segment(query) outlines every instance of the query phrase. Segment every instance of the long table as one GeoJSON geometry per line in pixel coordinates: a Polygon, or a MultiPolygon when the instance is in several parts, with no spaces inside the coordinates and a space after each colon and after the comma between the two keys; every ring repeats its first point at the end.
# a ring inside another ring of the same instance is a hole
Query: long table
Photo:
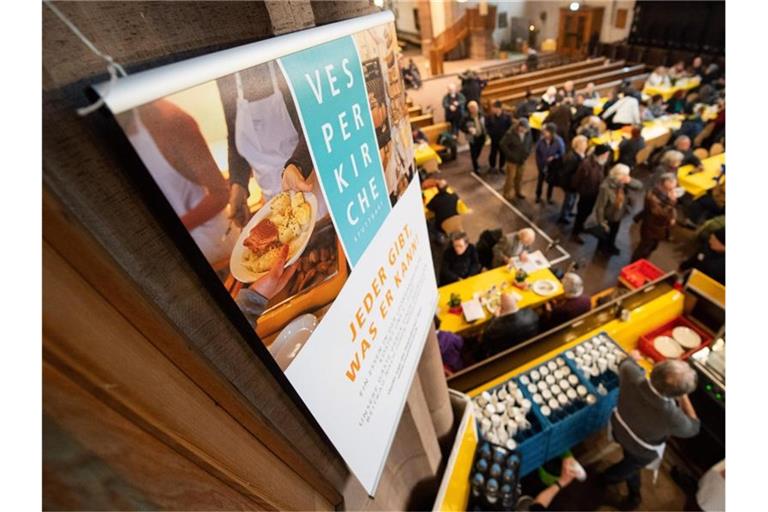
{"type": "MultiPolygon", "coordinates": [[[[702,196],[709,190],[715,187],[718,181],[717,179],[720,175],[721,166],[725,163],[725,153],[722,153],[702,160],[703,171],[693,174],[688,174],[694,169],[692,165],[681,166],[678,170],[678,181],[681,187],[695,199],[702,196]]],[[[721,179],[725,181],[725,175],[721,179]]]]}
{"type": "Polygon", "coordinates": [[[562,284],[549,269],[542,269],[530,274],[526,280],[529,284],[542,279],[550,280],[558,284],[555,292],[548,296],[541,296],[530,290],[521,290],[513,285],[515,273],[505,265],[481,273],[448,285],[443,286],[438,289],[439,300],[438,304],[437,315],[441,323],[439,329],[450,332],[461,333],[478,330],[490,321],[492,315],[484,308],[485,317],[470,323],[466,322],[462,312],[456,314],[449,311],[448,303],[452,293],[459,294],[463,302],[471,299],[475,293],[482,294],[489,290],[492,286],[507,286],[506,291],[511,291],[523,297],[518,303],[519,308],[535,307],[551,300],[563,294],[562,284]]]}
{"type": "Polygon", "coordinates": [[[701,79],[698,75],[693,77],[680,79],[674,85],[668,86],[644,86],[642,93],[650,97],[658,94],[663,97],[664,101],[668,101],[673,95],[679,91],[687,91],[695,88],[699,86],[701,79]]]}
{"type": "MultiPolygon", "coordinates": [[[[550,111],[538,111],[533,113],[529,117],[529,124],[530,128],[537,130],[541,130],[543,126],[544,121],[547,117],[550,111]]],[[[598,115],[602,112],[604,104],[608,101],[608,97],[601,97],[593,107],[593,115],[598,115]]]]}

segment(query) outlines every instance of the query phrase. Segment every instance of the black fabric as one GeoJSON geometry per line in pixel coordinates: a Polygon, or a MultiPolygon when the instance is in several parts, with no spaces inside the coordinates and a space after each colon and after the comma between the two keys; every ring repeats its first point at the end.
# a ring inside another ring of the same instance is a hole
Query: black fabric
{"type": "Polygon", "coordinates": [[[444,252],[441,266],[440,279],[440,286],[441,286],[478,274],[481,270],[477,249],[474,245],[470,244],[462,255],[458,255],[454,250],[453,245],[450,243],[444,252]]]}
{"type": "Polygon", "coordinates": [[[577,235],[584,231],[584,224],[592,212],[597,199],[597,195],[588,195],[580,194],[577,206],[576,220],[574,225],[573,234],[577,235]]]}
{"type": "Polygon", "coordinates": [[[458,213],[457,206],[459,198],[455,193],[448,192],[447,190],[441,190],[433,197],[427,205],[427,208],[435,214],[436,227],[440,228],[445,220],[455,215],[458,213]]]}
{"type": "Polygon", "coordinates": [[[537,335],[539,331],[539,317],[537,313],[529,308],[525,308],[513,313],[494,318],[488,325],[483,333],[482,342],[482,347],[487,358],[512,347],[537,335]]]}
{"type": "Polygon", "coordinates": [[[503,235],[502,229],[495,229],[493,230],[486,230],[481,233],[477,243],[477,248],[480,264],[486,268],[491,268],[493,257],[493,247],[496,245],[503,235]]]}

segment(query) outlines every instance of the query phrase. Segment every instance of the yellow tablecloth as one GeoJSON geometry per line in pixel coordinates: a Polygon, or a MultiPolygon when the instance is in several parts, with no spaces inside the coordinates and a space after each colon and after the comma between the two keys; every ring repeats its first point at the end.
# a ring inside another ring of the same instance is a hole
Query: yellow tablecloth
{"type": "Polygon", "coordinates": [[[663,97],[664,101],[668,101],[676,92],[681,90],[686,91],[690,90],[696,87],[700,84],[700,77],[696,76],[690,78],[678,80],[674,86],[660,87],[645,86],[642,92],[649,97],[659,94],[663,97]]]}
{"type": "Polygon", "coordinates": [[[491,314],[484,309],[486,317],[471,323],[466,322],[462,313],[456,314],[449,312],[448,302],[452,293],[460,294],[462,301],[470,300],[475,292],[484,293],[490,289],[493,285],[500,286],[506,282],[508,286],[505,291],[511,291],[523,297],[518,304],[520,308],[529,307],[534,307],[559,296],[563,293],[562,285],[549,269],[543,269],[530,274],[526,280],[529,284],[542,279],[553,280],[558,286],[557,291],[551,295],[546,297],[541,296],[530,290],[521,290],[514,286],[514,271],[510,271],[505,265],[481,273],[463,280],[443,286],[438,289],[439,298],[437,315],[441,322],[440,326],[441,330],[459,333],[470,328],[476,328],[485,324],[491,319],[491,314]]]}
{"type": "MultiPolygon", "coordinates": [[[[427,218],[431,218],[435,215],[431,211],[426,208],[426,206],[430,201],[437,193],[438,191],[437,187],[432,187],[422,190],[423,201],[425,213],[427,218]]],[[[465,202],[460,198],[457,204],[457,214],[463,214],[470,213],[471,209],[467,206],[465,202]]],[[[455,192],[451,187],[447,187],[449,192],[455,192]]]]}
{"type": "MultiPolygon", "coordinates": [[[[650,121],[644,122],[641,134],[647,143],[648,141],[659,138],[669,131],[679,129],[682,116],[671,115],[666,116],[650,121]]],[[[590,141],[591,145],[608,144],[613,150],[615,159],[619,157],[619,145],[624,138],[630,138],[630,131],[620,130],[608,131],[597,137],[593,137],[590,141]]]]}
{"type": "MultiPolygon", "coordinates": [[[[702,160],[704,171],[691,175],[688,174],[694,169],[692,165],[681,166],[678,170],[678,181],[681,187],[695,198],[702,196],[709,190],[715,187],[717,183],[715,179],[719,176],[721,167],[725,162],[725,152],[702,160]]],[[[721,179],[725,180],[725,176],[721,179]]]]}
{"type": "Polygon", "coordinates": [[[439,156],[435,150],[426,144],[420,144],[415,147],[414,154],[414,160],[417,166],[422,166],[428,162],[436,160],[438,164],[442,162],[439,156]]]}

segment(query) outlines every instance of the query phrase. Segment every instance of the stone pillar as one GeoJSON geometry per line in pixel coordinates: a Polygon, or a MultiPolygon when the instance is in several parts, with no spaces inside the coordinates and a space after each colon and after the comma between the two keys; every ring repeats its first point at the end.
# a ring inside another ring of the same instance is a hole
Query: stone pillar
{"type": "Polygon", "coordinates": [[[431,13],[431,9],[429,0],[418,0],[418,14],[420,29],[421,45],[422,55],[428,59],[429,59],[434,36],[433,31],[431,13]]]}

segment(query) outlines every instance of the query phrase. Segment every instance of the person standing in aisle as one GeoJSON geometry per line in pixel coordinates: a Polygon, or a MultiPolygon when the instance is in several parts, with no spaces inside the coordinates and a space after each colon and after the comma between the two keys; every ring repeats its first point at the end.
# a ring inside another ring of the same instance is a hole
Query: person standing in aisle
{"type": "Polygon", "coordinates": [[[485,144],[486,140],[485,118],[479,109],[477,101],[470,101],[467,105],[467,114],[461,122],[461,129],[467,136],[469,143],[473,172],[479,175],[479,167],[478,158],[485,144]]]}
{"type": "Polygon", "coordinates": [[[485,118],[485,127],[491,142],[489,160],[490,172],[503,171],[506,159],[503,151],[500,150],[500,144],[501,140],[512,124],[510,116],[503,111],[501,102],[497,100],[492,105],[490,115],[485,118]],[[498,155],[498,167],[496,166],[497,160],[498,155]]]}
{"type": "Polygon", "coordinates": [[[578,194],[573,182],[577,171],[586,156],[586,152],[588,147],[588,141],[586,137],[582,135],[578,135],[572,139],[571,149],[565,156],[559,179],[559,183],[565,194],[558,223],[568,224],[574,215],[573,210],[576,205],[578,194]]]}
{"type": "Polygon", "coordinates": [[[448,85],[448,92],[443,98],[442,103],[445,113],[445,120],[451,124],[451,130],[455,138],[459,131],[461,121],[464,115],[464,111],[466,103],[466,99],[462,93],[458,92],[456,84],[452,83],[448,85]]]}
{"type": "Polygon", "coordinates": [[[645,146],[645,141],[642,135],[642,128],[639,126],[632,126],[631,137],[623,140],[619,145],[619,155],[618,162],[627,165],[630,169],[634,169],[637,164],[637,155],[645,146]]]}
{"type": "Polygon", "coordinates": [[[609,172],[609,176],[601,183],[595,205],[595,214],[598,227],[605,231],[606,236],[600,236],[599,249],[608,255],[618,255],[621,251],[615,246],[616,239],[622,219],[631,211],[632,205],[631,197],[627,194],[631,190],[642,190],[642,184],[637,180],[630,177],[630,168],[623,164],[615,164],[609,172]]]}
{"type": "Polygon", "coordinates": [[[572,181],[573,187],[579,196],[575,223],[572,235],[576,242],[583,244],[584,242],[580,235],[583,231],[585,222],[592,212],[595,204],[601,183],[604,177],[604,171],[611,149],[609,145],[603,144],[595,147],[591,155],[584,159],[577,170],[572,181]]]}
{"type": "Polygon", "coordinates": [[[501,140],[500,147],[506,158],[506,178],[503,191],[503,196],[510,201],[514,198],[512,193],[514,188],[515,197],[519,199],[525,198],[521,191],[521,187],[525,163],[533,150],[533,140],[527,119],[522,118],[516,120],[501,140]]]}
{"type": "Polygon", "coordinates": [[[610,425],[612,436],[623,448],[623,459],[598,476],[602,484],[612,485],[626,480],[629,492],[620,508],[624,510],[633,510],[641,504],[641,484],[640,471],[644,466],[657,471],[662,459],[668,437],[691,438],[700,431],[700,422],[688,397],[697,387],[697,374],[687,363],[679,360],[669,360],[655,364],[648,381],[638,362],[642,357],[638,351],[634,351],[619,366],[619,391],[618,404],[612,415],[610,425]]]}
{"type": "Polygon", "coordinates": [[[546,199],[550,204],[554,204],[552,197],[553,188],[552,184],[549,180],[551,174],[556,174],[559,170],[562,164],[562,160],[565,154],[565,144],[562,138],[557,133],[557,127],[552,123],[546,123],[542,130],[542,135],[536,146],[536,160],[538,171],[536,190],[536,204],[541,203],[544,182],[547,181],[547,186],[546,199]]]}
{"type": "Polygon", "coordinates": [[[675,223],[677,199],[675,192],[677,181],[675,174],[663,174],[655,187],[646,193],[644,209],[635,219],[641,219],[640,234],[640,242],[633,253],[631,261],[635,261],[642,258],[648,258],[656,249],[661,241],[669,238],[671,228],[675,223]]]}

